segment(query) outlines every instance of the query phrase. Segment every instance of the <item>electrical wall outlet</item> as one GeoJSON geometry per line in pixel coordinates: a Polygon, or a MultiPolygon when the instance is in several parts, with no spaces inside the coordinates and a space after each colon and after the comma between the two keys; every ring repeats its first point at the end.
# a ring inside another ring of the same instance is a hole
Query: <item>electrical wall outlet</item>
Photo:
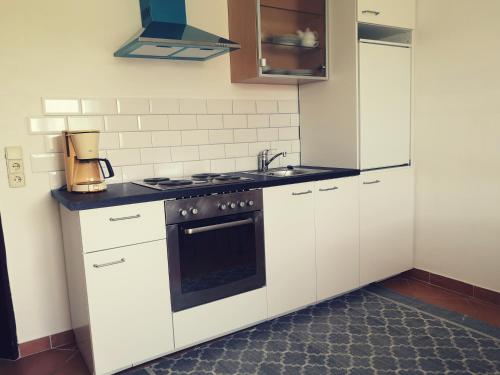
{"type": "Polygon", "coordinates": [[[10,188],[17,188],[25,186],[25,178],[24,171],[23,154],[22,149],[19,145],[15,147],[5,147],[5,155],[8,173],[8,178],[10,188]]]}
{"type": "Polygon", "coordinates": [[[25,185],[25,181],[24,174],[9,174],[8,176],[9,182],[9,186],[12,188],[17,188],[24,187],[25,185]]]}
{"type": "Polygon", "coordinates": [[[24,173],[24,169],[23,162],[21,159],[16,159],[18,160],[7,160],[8,173],[11,174],[15,174],[24,173]]]}

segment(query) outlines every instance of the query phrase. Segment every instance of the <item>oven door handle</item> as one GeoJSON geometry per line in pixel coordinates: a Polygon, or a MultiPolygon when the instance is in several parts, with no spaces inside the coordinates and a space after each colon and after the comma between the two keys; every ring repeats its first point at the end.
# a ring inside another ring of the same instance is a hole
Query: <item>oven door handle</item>
{"type": "Polygon", "coordinates": [[[224,223],[211,225],[207,226],[185,229],[184,232],[187,235],[191,235],[210,231],[215,230],[228,228],[251,224],[254,222],[252,218],[248,218],[248,219],[241,220],[224,223]]]}

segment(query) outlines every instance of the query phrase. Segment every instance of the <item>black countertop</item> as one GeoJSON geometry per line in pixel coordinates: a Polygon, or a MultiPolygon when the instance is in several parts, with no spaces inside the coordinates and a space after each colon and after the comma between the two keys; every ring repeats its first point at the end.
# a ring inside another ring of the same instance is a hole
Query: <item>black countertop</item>
{"type": "Polygon", "coordinates": [[[287,177],[275,177],[255,175],[250,175],[243,172],[239,173],[231,173],[243,176],[253,178],[253,181],[248,181],[236,182],[232,184],[216,185],[212,186],[186,187],[180,189],[161,191],[129,183],[109,184],[107,191],[96,193],[89,193],[85,194],[77,193],[71,193],[64,190],[51,190],[52,197],[71,211],[76,211],[145,202],[179,198],[231,191],[260,188],[284,185],[360,175],[360,171],[354,169],[332,168],[306,167],[306,168],[318,170],[318,173],[307,174],[287,177]]]}

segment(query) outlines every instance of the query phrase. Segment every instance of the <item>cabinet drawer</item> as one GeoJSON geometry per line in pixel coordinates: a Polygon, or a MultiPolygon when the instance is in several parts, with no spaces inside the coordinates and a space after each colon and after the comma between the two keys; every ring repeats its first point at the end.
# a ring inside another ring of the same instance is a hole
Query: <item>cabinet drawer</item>
{"type": "Polygon", "coordinates": [[[358,21],[361,22],[375,24],[398,27],[402,28],[413,29],[415,25],[415,0],[358,0],[358,21]]]}
{"type": "Polygon", "coordinates": [[[80,219],[83,248],[84,253],[156,240],[167,238],[166,236],[164,205],[163,201],[144,203],[120,206],[80,211],[80,219]]]}

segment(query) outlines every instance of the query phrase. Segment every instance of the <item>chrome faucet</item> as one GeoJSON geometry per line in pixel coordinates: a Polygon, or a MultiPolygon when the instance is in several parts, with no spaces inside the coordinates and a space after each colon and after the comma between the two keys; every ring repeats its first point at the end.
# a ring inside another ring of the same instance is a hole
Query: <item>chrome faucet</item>
{"type": "Polygon", "coordinates": [[[286,157],[287,153],[286,152],[282,152],[275,155],[270,159],[269,160],[269,155],[270,149],[268,149],[261,151],[258,155],[258,171],[260,172],[264,172],[268,171],[268,167],[274,160],[280,156],[286,157]]]}

